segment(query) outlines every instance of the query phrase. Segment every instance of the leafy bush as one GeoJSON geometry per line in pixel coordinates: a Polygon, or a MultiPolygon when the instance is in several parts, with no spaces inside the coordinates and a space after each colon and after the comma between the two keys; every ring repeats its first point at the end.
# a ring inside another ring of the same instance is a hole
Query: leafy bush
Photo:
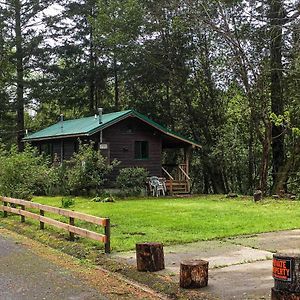
{"type": "Polygon", "coordinates": [[[61,201],[61,207],[64,208],[70,208],[70,207],[75,205],[75,200],[72,198],[62,198],[61,201]]]}
{"type": "Polygon", "coordinates": [[[67,166],[65,163],[61,165],[57,165],[53,164],[47,171],[47,176],[48,180],[46,182],[43,186],[44,190],[41,190],[41,194],[48,195],[46,196],[64,195],[68,195],[69,193],[68,182],[66,174],[67,166]]]}
{"type": "Polygon", "coordinates": [[[42,189],[48,178],[47,174],[48,170],[48,163],[45,158],[37,154],[36,150],[29,146],[28,145],[22,153],[18,152],[17,147],[13,146],[9,151],[4,150],[4,148],[0,146],[0,194],[5,196],[30,200],[35,193],[42,189]]]}
{"type": "Polygon", "coordinates": [[[92,144],[87,144],[85,145],[80,145],[78,153],[74,154],[70,162],[71,166],[67,168],[66,173],[67,178],[68,182],[68,186],[71,193],[78,194],[89,193],[89,194],[93,191],[97,193],[102,189],[105,183],[108,179],[109,175],[112,171],[115,165],[117,165],[117,161],[114,161],[110,164],[108,164],[106,158],[100,155],[98,151],[95,151],[92,144]]]}
{"type": "Polygon", "coordinates": [[[119,174],[116,180],[117,186],[126,192],[130,194],[136,194],[140,193],[143,188],[145,188],[145,184],[147,180],[148,172],[144,168],[134,167],[132,168],[127,168],[121,169],[119,174]]]}

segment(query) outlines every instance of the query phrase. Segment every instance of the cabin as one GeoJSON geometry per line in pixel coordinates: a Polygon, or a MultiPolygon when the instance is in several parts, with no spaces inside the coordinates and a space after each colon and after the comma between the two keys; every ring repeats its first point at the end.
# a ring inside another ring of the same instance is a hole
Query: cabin
{"type": "Polygon", "coordinates": [[[150,176],[156,176],[165,178],[167,190],[171,193],[190,193],[190,187],[189,165],[191,153],[193,148],[201,147],[200,144],[176,133],[164,127],[145,116],[133,110],[128,110],[105,114],[100,110],[99,114],[94,116],[71,120],[63,120],[47,128],[26,136],[23,141],[28,142],[37,147],[41,153],[43,152],[60,161],[69,160],[79,147],[79,142],[86,143],[93,142],[95,146],[108,161],[116,159],[121,163],[115,168],[114,175],[116,177],[120,168],[133,167],[142,167],[148,170],[150,176]]]}

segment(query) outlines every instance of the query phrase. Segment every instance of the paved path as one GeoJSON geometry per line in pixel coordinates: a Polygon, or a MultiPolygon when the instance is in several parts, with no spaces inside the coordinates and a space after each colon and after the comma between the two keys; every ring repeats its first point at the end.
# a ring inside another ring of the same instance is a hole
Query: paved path
{"type": "Polygon", "coordinates": [[[51,299],[56,300],[60,299],[81,300],[100,300],[107,299],[100,295],[98,291],[90,287],[70,274],[70,272],[50,262],[43,258],[36,255],[10,238],[0,237],[0,300],[30,300],[37,299],[41,300],[45,299],[49,300],[51,299]]]}
{"type": "MultiPolygon", "coordinates": [[[[287,252],[300,251],[300,230],[291,230],[233,238],[220,241],[210,241],[164,247],[166,268],[158,274],[168,276],[178,283],[179,277],[179,268],[181,260],[198,259],[204,259],[209,261],[209,286],[201,291],[205,291],[216,298],[232,300],[233,299],[270,299],[270,291],[274,284],[271,274],[272,270],[272,259],[273,253],[280,251],[287,252]]],[[[131,264],[135,264],[135,257],[133,252],[118,254],[118,258],[131,264]]]]}

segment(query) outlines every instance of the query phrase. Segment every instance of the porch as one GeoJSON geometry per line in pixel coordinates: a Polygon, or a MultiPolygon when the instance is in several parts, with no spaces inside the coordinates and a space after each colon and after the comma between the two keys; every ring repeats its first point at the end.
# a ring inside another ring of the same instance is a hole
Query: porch
{"type": "Polygon", "coordinates": [[[166,164],[162,166],[162,173],[164,178],[166,178],[166,182],[165,183],[167,192],[171,195],[176,194],[187,194],[191,192],[191,179],[189,176],[189,169],[188,164],[181,164],[177,165],[173,164],[173,165],[168,164],[167,166],[166,164]]]}

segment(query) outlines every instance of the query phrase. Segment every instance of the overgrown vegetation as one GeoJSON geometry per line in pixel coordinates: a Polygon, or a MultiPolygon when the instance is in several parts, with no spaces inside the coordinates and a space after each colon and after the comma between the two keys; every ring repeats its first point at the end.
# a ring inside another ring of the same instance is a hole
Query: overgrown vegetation
{"type": "Polygon", "coordinates": [[[61,165],[55,163],[51,165],[50,159],[43,155],[39,155],[36,149],[27,145],[23,152],[19,152],[16,146],[12,146],[10,150],[6,150],[3,146],[0,146],[0,194],[7,196],[29,200],[34,195],[83,195],[100,193],[109,179],[109,175],[118,163],[114,161],[110,164],[94,149],[92,144],[80,145],[79,152],[75,154],[72,160],[61,165]]]}
{"type": "Polygon", "coordinates": [[[0,145],[0,194],[5,196],[19,198],[27,200],[30,200],[34,194],[45,190],[49,180],[51,180],[51,169],[49,169],[47,160],[43,157],[38,155],[36,149],[27,146],[23,152],[18,152],[16,146],[12,146],[10,150],[6,150],[0,145]]]}
{"type": "Polygon", "coordinates": [[[118,176],[116,180],[117,187],[118,187],[123,190],[125,194],[132,195],[138,195],[142,192],[141,191],[145,189],[148,173],[144,168],[135,167],[131,168],[127,168],[121,169],[118,176]]]}
{"type": "Polygon", "coordinates": [[[68,186],[72,194],[91,194],[89,193],[97,194],[103,189],[104,185],[108,180],[109,176],[113,169],[118,163],[115,159],[110,165],[105,158],[93,149],[93,145],[87,144],[85,145],[81,144],[78,153],[75,153],[71,160],[69,161],[70,166],[67,170],[67,174],[68,186]]]}

